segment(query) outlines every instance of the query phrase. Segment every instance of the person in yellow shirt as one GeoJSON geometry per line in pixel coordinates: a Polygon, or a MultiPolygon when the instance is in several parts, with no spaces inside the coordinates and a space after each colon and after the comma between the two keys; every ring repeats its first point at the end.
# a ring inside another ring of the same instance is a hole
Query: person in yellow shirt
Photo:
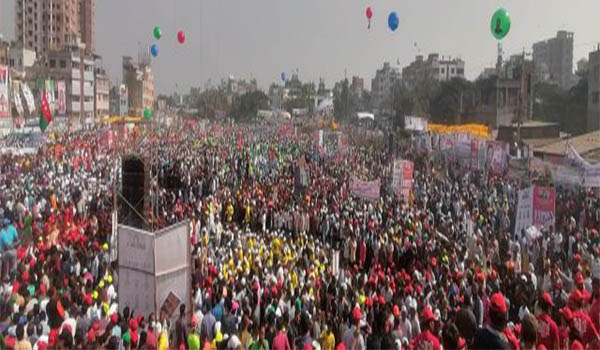
{"type": "Polygon", "coordinates": [[[320,340],[321,348],[323,350],[334,350],[335,344],[335,337],[330,327],[326,324],[323,331],[320,336],[320,340]]]}

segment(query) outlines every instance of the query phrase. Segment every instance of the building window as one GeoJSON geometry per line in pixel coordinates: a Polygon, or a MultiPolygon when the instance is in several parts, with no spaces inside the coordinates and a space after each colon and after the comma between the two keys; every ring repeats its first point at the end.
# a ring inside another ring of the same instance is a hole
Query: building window
{"type": "Polygon", "coordinates": [[[457,74],[462,75],[464,74],[464,68],[457,68],[457,74]]]}
{"type": "Polygon", "coordinates": [[[453,68],[451,68],[451,72],[449,73],[454,74],[455,74],[455,69],[453,68]]]}
{"type": "Polygon", "coordinates": [[[598,91],[596,91],[592,93],[592,103],[594,104],[598,104],[600,101],[600,92],[598,91]]]}
{"type": "Polygon", "coordinates": [[[445,69],[443,68],[441,68],[441,74],[445,74],[445,69]]]}
{"type": "Polygon", "coordinates": [[[66,68],[66,62],[65,60],[61,60],[60,63],[60,68],[64,68],[62,69],[66,68]]]}
{"type": "Polygon", "coordinates": [[[9,59],[9,65],[10,67],[14,67],[14,59],[10,58],[12,59],[9,59]]]}
{"type": "Polygon", "coordinates": [[[55,68],[56,66],[56,61],[54,59],[50,59],[49,64],[50,68],[55,68]]]}

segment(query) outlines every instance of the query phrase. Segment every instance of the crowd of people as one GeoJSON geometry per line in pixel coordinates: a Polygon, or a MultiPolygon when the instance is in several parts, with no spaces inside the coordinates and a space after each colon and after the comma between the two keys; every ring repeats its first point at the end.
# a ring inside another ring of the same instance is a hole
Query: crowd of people
{"type": "Polygon", "coordinates": [[[103,130],[56,134],[34,154],[0,154],[0,250],[1,254],[0,317],[1,348],[14,349],[208,349],[297,350],[428,349],[600,349],[600,271],[595,270],[600,252],[600,199],[591,188],[557,188],[555,226],[543,228],[537,238],[513,230],[519,189],[530,185],[502,174],[471,170],[414,149],[408,138],[393,148],[382,134],[350,126],[344,131],[350,142],[333,154],[316,147],[311,133],[299,127],[294,135],[278,135],[276,126],[236,126],[209,133],[187,125],[155,130],[118,131],[108,144],[103,130]],[[149,197],[156,209],[145,214],[159,229],[189,218],[192,265],[193,302],[179,305],[179,317],[171,318],[161,313],[144,315],[118,303],[118,259],[112,251],[112,213],[115,208],[121,158],[128,153],[153,155],[152,171],[158,180],[150,184],[149,197]],[[398,157],[414,161],[415,169],[411,195],[402,199],[390,192],[391,162],[398,157]],[[349,178],[382,179],[380,199],[368,201],[351,195],[349,178]]]}

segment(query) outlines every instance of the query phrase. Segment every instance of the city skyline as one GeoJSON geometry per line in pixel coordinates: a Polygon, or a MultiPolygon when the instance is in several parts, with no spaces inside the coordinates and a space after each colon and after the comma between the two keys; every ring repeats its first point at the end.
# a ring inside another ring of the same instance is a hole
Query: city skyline
{"type": "MultiPolygon", "coordinates": [[[[594,49],[600,38],[594,30],[593,17],[583,15],[600,11],[600,3],[585,1],[568,5],[558,0],[504,1],[481,2],[470,0],[431,3],[415,2],[343,2],[339,0],[324,3],[314,0],[298,3],[278,3],[271,1],[263,4],[196,1],[161,2],[154,0],[96,1],[96,53],[103,56],[103,62],[112,82],[121,81],[121,55],[135,56],[146,46],[156,42],[160,48],[159,56],[153,61],[158,93],[171,93],[177,87],[177,92],[184,93],[194,86],[203,86],[209,79],[214,83],[230,75],[243,78],[256,78],[261,89],[278,80],[282,70],[290,76],[297,68],[302,80],[318,82],[319,77],[324,77],[328,88],[344,77],[359,76],[365,79],[367,89],[376,71],[387,61],[402,68],[412,62],[417,54],[438,53],[442,56],[461,57],[465,62],[465,74],[468,79],[475,79],[483,69],[495,65],[496,41],[489,32],[489,21],[494,9],[503,6],[511,13],[512,29],[502,45],[505,56],[531,50],[532,43],[555,36],[558,30],[574,31],[574,63],[594,49]],[[396,33],[387,29],[387,13],[396,10],[400,18],[400,25],[396,33]],[[157,42],[152,37],[152,29],[156,24],[162,27],[165,36],[157,42]],[[186,31],[186,43],[180,46],[174,37],[179,29],[186,31]],[[371,6],[374,13],[370,31],[364,13],[367,6],[371,6]]],[[[14,40],[14,0],[0,0],[0,33],[14,40]]]]}

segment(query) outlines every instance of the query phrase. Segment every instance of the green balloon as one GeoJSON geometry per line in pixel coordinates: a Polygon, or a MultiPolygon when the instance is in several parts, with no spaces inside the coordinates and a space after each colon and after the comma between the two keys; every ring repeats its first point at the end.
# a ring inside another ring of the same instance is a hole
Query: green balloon
{"type": "Polygon", "coordinates": [[[500,40],[504,38],[509,32],[511,25],[511,20],[508,12],[503,8],[499,8],[501,9],[496,10],[492,17],[490,25],[491,30],[492,34],[496,39],[500,40]]]}
{"type": "Polygon", "coordinates": [[[160,27],[156,26],[154,29],[153,34],[156,39],[160,39],[162,35],[162,31],[160,27]]]}
{"type": "Polygon", "coordinates": [[[152,117],[152,113],[150,109],[151,108],[145,108],[143,112],[143,117],[146,119],[150,119],[152,117]]]}

